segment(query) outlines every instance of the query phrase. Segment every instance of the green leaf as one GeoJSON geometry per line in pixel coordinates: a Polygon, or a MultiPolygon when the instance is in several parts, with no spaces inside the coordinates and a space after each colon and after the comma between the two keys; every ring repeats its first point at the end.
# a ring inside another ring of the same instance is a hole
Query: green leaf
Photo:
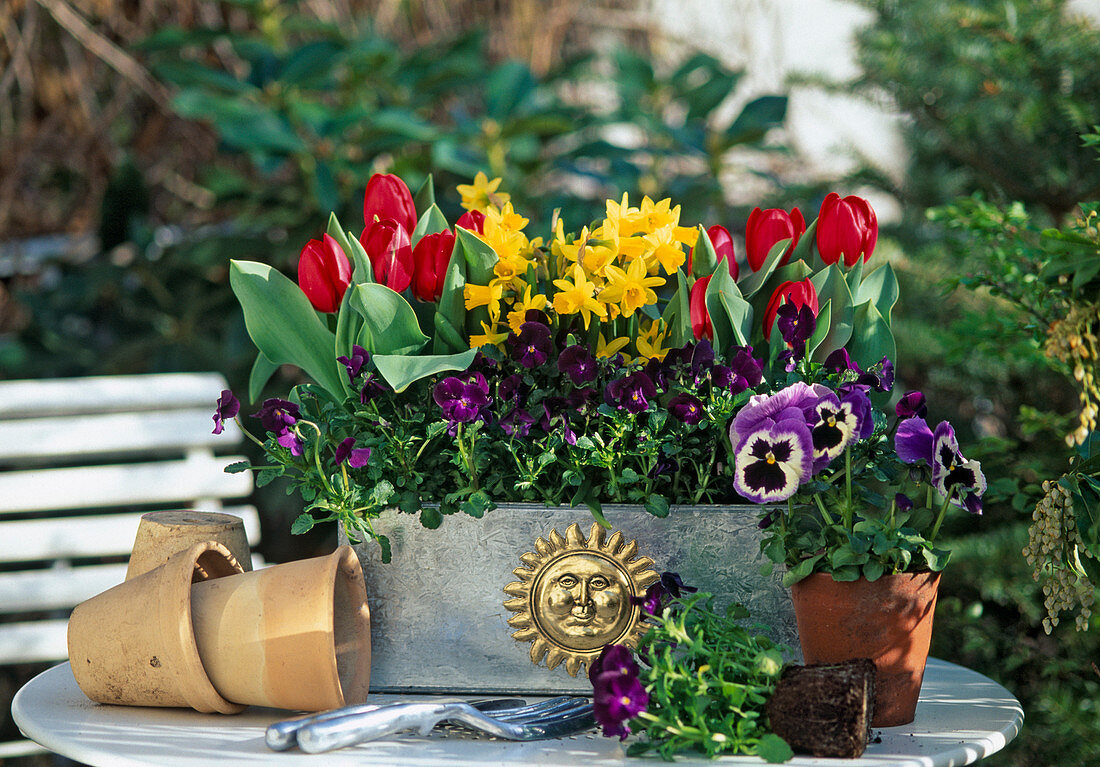
{"type": "Polygon", "coordinates": [[[793,751],[786,741],[774,733],[765,733],[757,743],[755,749],[755,754],[768,763],[781,763],[791,760],[794,755],[793,751]]]}
{"type": "Polygon", "coordinates": [[[429,173],[424,181],[414,196],[414,206],[418,216],[423,216],[428,209],[436,205],[435,196],[433,175],[429,173]]]}
{"type": "Polygon", "coordinates": [[[656,494],[650,494],[646,500],[644,507],[651,514],[659,518],[664,518],[668,516],[670,512],[668,501],[663,496],[656,494]]]}
{"type": "Polygon", "coordinates": [[[469,367],[476,355],[477,349],[468,349],[467,351],[455,354],[441,355],[420,355],[414,356],[377,354],[372,358],[380,374],[395,391],[400,392],[405,390],[410,384],[425,377],[448,371],[464,371],[469,367]]]}
{"type": "Polygon", "coordinates": [[[288,55],[277,78],[284,84],[298,86],[314,83],[328,76],[340,62],[341,47],[332,40],[319,40],[303,44],[288,55]]]}
{"type": "Polygon", "coordinates": [[[872,560],[864,565],[863,570],[863,575],[867,580],[872,582],[878,580],[884,573],[885,568],[881,562],[877,560],[872,560]]]}
{"type": "Polygon", "coordinates": [[[750,343],[753,321],[753,307],[742,296],[741,292],[724,262],[718,262],[707,288],[705,298],[707,310],[710,317],[714,334],[714,348],[724,354],[733,345],[745,346],[750,343]]]}
{"type": "Polygon", "coordinates": [[[414,310],[403,296],[390,288],[375,283],[355,284],[348,290],[350,306],[360,314],[364,321],[360,338],[364,347],[373,354],[397,355],[415,354],[423,348],[429,339],[420,329],[414,310]]]}
{"type": "Polygon", "coordinates": [[[422,508],[420,512],[420,522],[422,526],[428,529],[438,529],[441,525],[443,520],[443,516],[437,506],[428,506],[422,508]]]}
{"type": "Polygon", "coordinates": [[[224,472],[232,474],[244,472],[251,468],[251,464],[249,460],[244,460],[231,463],[224,468],[224,472]]]}
{"type": "Polygon", "coordinates": [[[354,264],[353,255],[351,251],[351,246],[348,240],[348,236],[340,224],[334,211],[330,213],[326,229],[326,233],[330,235],[337,243],[348,258],[354,264]]]}
{"type": "Polygon", "coordinates": [[[688,287],[686,276],[682,269],[677,269],[677,289],[669,303],[670,305],[665,313],[671,336],[671,344],[673,348],[680,347],[694,339],[691,323],[690,310],[690,291],[688,287]]]}
{"type": "Polygon", "coordinates": [[[843,273],[836,264],[827,267],[812,276],[811,281],[818,295],[819,307],[828,302],[830,306],[829,329],[825,336],[816,347],[816,359],[823,359],[837,349],[845,347],[851,339],[854,320],[854,311],[851,293],[843,273]]]}
{"type": "Polygon", "coordinates": [[[390,542],[387,536],[383,535],[377,535],[376,538],[381,550],[381,561],[386,564],[390,563],[392,560],[392,551],[390,542]]]}
{"type": "Polygon", "coordinates": [[[752,297],[764,284],[777,268],[790,241],[789,239],[783,239],[774,244],[759,271],[751,272],[737,283],[742,295],[746,298],[752,297]]]}
{"type": "MultiPolygon", "coordinates": [[[[452,261],[460,255],[464,262],[466,283],[484,286],[489,284],[495,276],[493,269],[499,258],[492,248],[475,234],[458,226],[456,234],[456,243],[452,261]]],[[[489,324],[490,316],[487,307],[478,307],[467,312],[464,307],[464,296],[457,296],[462,301],[465,314],[465,329],[470,336],[482,332],[482,324],[489,324]]]]}
{"type": "Polygon", "coordinates": [[[813,334],[807,343],[807,356],[812,359],[817,348],[821,346],[826,339],[831,328],[831,300],[826,300],[824,304],[820,305],[818,314],[816,320],[817,323],[813,334]]]}
{"type": "Polygon", "coordinates": [[[703,226],[699,224],[697,238],[692,257],[692,277],[699,278],[712,274],[718,263],[718,257],[708,234],[703,226]]]}
{"type": "Polygon", "coordinates": [[[782,580],[783,587],[787,587],[809,576],[818,562],[825,555],[821,554],[817,554],[807,559],[802,560],[794,567],[787,570],[784,574],[782,580]]]}
{"type": "Polygon", "coordinates": [[[486,111],[488,116],[502,122],[519,110],[531,99],[538,84],[530,70],[526,65],[518,61],[506,61],[494,69],[485,81],[486,111]]]}
{"type": "Polygon", "coordinates": [[[410,238],[412,247],[415,247],[422,237],[428,234],[432,234],[441,232],[449,228],[448,222],[442,212],[436,205],[432,204],[425,213],[420,214],[417,224],[410,238]]]}
{"type": "Polygon", "coordinates": [[[885,264],[862,279],[854,293],[853,303],[858,305],[868,301],[873,303],[884,320],[889,324],[892,310],[899,296],[899,288],[896,276],[890,264],[885,264]]]}
{"type": "Polygon", "coordinates": [[[785,119],[788,101],[786,96],[769,95],[760,97],[748,102],[725,133],[725,143],[727,147],[736,144],[758,141],[772,128],[780,127],[785,119]]]}
{"type": "Polygon", "coordinates": [[[261,263],[232,260],[230,267],[230,285],[243,309],[248,333],[259,350],[272,364],[295,364],[333,395],[341,399],[347,390],[343,368],[336,361],[333,353],[335,336],[323,323],[299,287],[272,267],[261,263]]]}
{"type": "Polygon", "coordinates": [[[249,383],[249,400],[256,403],[261,398],[263,390],[270,378],[277,370],[279,366],[271,361],[261,351],[254,362],[250,372],[249,383]]]}
{"type": "Polygon", "coordinates": [[[891,360],[896,359],[896,348],[892,332],[889,325],[879,313],[874,304],[868,301],[855,307],[851,341],[847,345],[849,353],[854,361],[865,369],[885,357],[891,360]]]}
{"type": "Polygon", "coordinates": [[[315,521],[313,517],[308,513],[302,513],[296,518],[291,527],[291,533],[295,535],[300,535],[306,533],[314,527],[315,521]]]}
{"type": "Polygon", "coordinates": [[[434,321],[437,331],[433,343],[433,352],[437,354],[448,353],[462,352],[468,345],[461,332],[465,327],[466,314],[464,292],[466,281],[466,265],[464,257],[460,252],[456,232],[456,244],[449,261],[440,298],[436,308],[434,321]]]}
{"type": "Polygon", "coordinates": [[[351,260],[353,266],[352,281],[357,284],[374,283],[373,270],[369,257],[358,238],[354,236],[349,230],[345,239],[349,246],[349,250],[345,252],[351,260]]]}

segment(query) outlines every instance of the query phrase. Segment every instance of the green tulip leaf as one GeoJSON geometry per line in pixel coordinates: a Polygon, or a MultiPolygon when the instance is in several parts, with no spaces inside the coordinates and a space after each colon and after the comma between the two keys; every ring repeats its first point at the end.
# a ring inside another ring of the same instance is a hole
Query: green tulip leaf
{"type": "Polygon", "coordinates": [[[295,283],[268,265],[256,262],[232,260],[230,267],[230,285],[243,310],[248,333],[259,350],[272,364],[292,364],[297,366],[333,395],[342,396],[347,390],[342,366],[336,363],[333,353],[335,336],[323,323],[305,295],[295,283]]]}
{"type": "Polygon", "coordinates": [[[369,283],[349,287],[351,307],[363,317],[363,326],[360,336],[361,344],[373,355],[381,354],[396,355],[417,354],[430,339],[420,329],[414,310],[400,294],[383,285],[369,283]]]}
{"type": "Polygon", "coordinates": [[[723,262],[718,263],[707,287],[705,299],[714,334],[715,349],[726,352],[734,345],[745,346],[749,344],[753,321],[753,308],[743,297],[736,283],[729,273],[728,266],[723,262]]]}
{"type": "Polygon", "coordinates": [[[334,212],[330,214],[326,232],[335,240],[349,260],[354,264],[352,250],[347,235],[341,226],[334,212]]]}
{"type": "Polygon", "coordinates": [[[851,339],[847,346],[852,359],[864,369],[878,362],[884,357],[894,360],[896,352],[895,342],[889,325],[872,302],[868,301],[856,306],[851,339]]]}
{"type": "Polygon", "coordinates": [[[416,381],[429,376],[448,371],[464,371],[469,367],[477,353],[477,349],[469,349],[462,353],[443,355],[422,355],[414,356],[404,355],[376,354],[372,358],[380,374],[396,392],[400,392],[416,381]]]}
{"type": "Polygon", "coordinates": [[[752,272],[739,281],[739,288],[742,295],[746,298],[750,298],[759,290],[778,267],[785,251],[791,239],[783,239],[774,244],[759,271],[752,272]]]}
{"type": "Polygon", "coordinates": [[[440,298],[437,305],[434,323],[437,330],[433,343],[433,353],[462,352],[468,345],[459,333],[465,326],[466,314],[464,292],[466,281],[466,270],[465,259],[459,251],[457,242],[449,261],[440,298]],[[439,331],[442,322],[453,332],[453,336],[439,331]]]}
{"type": "Polygon", "coordinates": [[[429,209],[435,206],[434,180],[432,174],[428,175],[414,196],[414,205],[418,218],[423,216],[429,209]]]}
{"type": "Polygon", "coordinates": [[[718,262],[718,258],[712,242],[704,227],[701,224],[698,228],[698,237],[693,251],[692,262],[692,276],[696,278],[704,277],[713,273],[718,262]]]}
{"type": "Polygon", "coordinates": [[[436,205],[432,204],[423,214],[420,214],[416,227],[410,237],[411,246],[415,248],[416,244],[427,234],[432,234],[441,232],[449,228],[448,222],[442,212],[436,205]]]}
{"type": "MultiPolygon", "coordinates": [[[[793,250],[789,259],[789,263],[800,260],[812,268],[814,257],[814,246],[816,238],[816,230],[819,219],[815,219],[808,226],[806,230],[800,237],[798,243],[793,250]]],[[[818,267],[824,266],[822,261],[818,267]]]]}
{"type": "Polygon", "coordinates": [[[854,320],[854,311],[852,297],[843,273],[838,265],[833,264],[810,277],[818,296],[820,308],[826,302],[830,302],[830,330],[817,348],[816,356],[822,359],[834,351],[847,345],[851,339],[854,320]]]}
{"type": "Polygon", "coordinates": [[[360,313],[351,306],[351,299],[355,292],[353,288],[345,291],[337,316],[337,323],[335,337],[335,350],[336,356],[345,356],[350,357],[352,353],[352,347],[359,342],[359,338],[362,333],[363,319],[360,313]]]}
{"type": "Polygon", "coordinates": [[[820,306],[816,321],[817,323],[813,334],[807,343],[807,357],[813,359],[814,353],[826,340],[831,330],[831,300],[827,300],[820,306]]]}
{"type": "MultiPolygon", "coordinates": [[[[861,258],[848,270],[846,279],[849,289],[854,297],[857,293],[863,279],[865,261],[861,258]]],[[[843,265],[843,259],[839,259],[836,265],[839,270],[843,265]]],[[[862,303],[862,301],[854,301],[854,303],[862,303]]]]}
{"type": "Polygon", "coordinates": [[[869,300],[874,303],[880,314],[889,325],[890,323],[892,310],[899,297],[899,287],[897,279],[891,265],[887,263],[877,269],[862,279],[854,293],[854,301],[857,305],[869,300]]]}
{"type": "Polygon", "coordinates": [[[368,255],[359,240],[349,231],[346,238],[349,245],[349,250],[348,254],[353,266],[352,281],[357,284],[374,283],[373,268],[368,255]]]}
{"type": "Polygon", "coordinates": [[[687,278],[682,269],[677,269],[677,288],[670,303],[675,302],[677,306],[669,328],[671,335],[673,348],[681,347],[685,344],[694,340],[694,336],[691,323],[690,304],[690,291],[687,282],[687,278]]]}
{"type": "Polygon", "coordinates": [[[269,380],[277,370],[279,366],[271,361],[260,351],[250,371],[249,384],[249,397],[250,401],[255,402],[259,401],[263,390],[269,380]]]}
{"type": "MultiPolygon", "coordinates": [[[[498,257],[495,251],[475,234],[461,227],[457,227],[455,250],[455,255],[460,254],[465,263],[465,276],[468,283],[485,286],[495,277],[494,270],[498,257]]],[[[482,327],[490,325],[490,315],[487,307],[482,306],[466,312],[465,328],[470,335],[484,332],[482,327]]]]}

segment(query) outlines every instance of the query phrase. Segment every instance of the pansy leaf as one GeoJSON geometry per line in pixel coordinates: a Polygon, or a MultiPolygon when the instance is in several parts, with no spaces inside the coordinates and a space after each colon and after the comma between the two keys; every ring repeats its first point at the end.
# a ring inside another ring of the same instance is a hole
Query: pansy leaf
{"type": "Polygon", "coordinates": [[[230,268],[230,285],[243,309],[247,331],[257,348],[273,364],[292,364],[298,366],[319,384],[335,396],[342,396],[347,390],[343,367],[337,363],[333,354],[335,335],[325,326],[305,295],[295,283],[268,265],[256,262],[232,260],[230,268]]]}
{"type": "Polygon", "coordinates": [[[779,736],[774,733],[765,733],[757,742],[754,749],[755,755],[768,763],[777,764],[787,762],[793,758],[794,753],[790,745],[779,736]]]}
{"type": "Polygon", "coordinates": [[[249,384],[249,397],[252,402],[258,402],[262,395],[263,390],[270,378],[275,373],[279,366],[271,361],[260,351],[250,371],[249,384]]]}
{"type": "Polygon", "coordinates": [[[449,228],[448,222],[442,212],[434,203],[425,212],[420,214],[415,228],[410,237],[411,246],[415,248],[416,244],[427,234],[432,234],[441,232],[449,228]]]}
{"type": "Polygon", "coordinates": [[[855,307],[851,339],[847,346],[849,353],[855,362],[865,369],[885,357],[895,360],[896,348],[891,329],[872,302],[868,301],[855,307]]]}
{"type": "Polygon", "coordinates": [[[655,517],[664,518],[668,516],[670,512],[670,508],[667,500],[664,496],[657,494],[650,494],[647,498],[644,504],[644,508],[655,517]]]}
{"type": "Polygon", "coordinates": [[[899,297],[899,288],[896,276],[890,264],[885,264],[862,279],[854,293],[854,303],[858,305],[866,301],[874,303],[880,314],[889,325],[891,317],[891,312],[899,297]]]}
{"type": "Polygon", "coordinates": [[[701,224],[698,228],[698,233],[692,256],[692,276],[699,278],[713,273],[718,262],[718,257],[709,236],[701,224]]]}
{"type": "Polygon", "coordinates": [[[375,354],[372,358],[380,374],[395,391],[401,392],[412,383],[423,378],[443,372],[466,370],[472,363],[477,351],[476,349],[469,349],[464,352],[456,354],[432,355],[375,354]]]}
{"type": "Polygon", "coordinates": [[[429,340],[419,327],[414,310],[402,295],[387,287],[373,282],[349,287],[349,305],[363,317],[363,331],[360,335],[364,347],[373,354],[414,354],[420,351],[429,340]]]}
{"type": "Polygon", "coordinates": [[[825,554],[817,554],[809,558],[802,560],[794,567],[787,570],[784,574],[782,580],[782,586],[788,587],[797,582],[802,580],[812,574],[817,563],[825,554]]]}
{"type": "Polygon", "coordinates": [[[773,245],[759,271],[752,272],[737,282],[742,295],[746,298],[752,297],[764,284],[777,268],[791,239],[783,239],[773,245]]]}
{"type": "Polygon", "coordinates": [[[881,561],[877,560],[873,560],[866,563],[863,568],[863,575],[867,580],[872,582],[878,580],[885,573],[885,568],[881,561]]]}
{"type": "Polygon", "coordinates": [[[435,206],[434,180],[432,174],[428,175],[414,196],[414,206],[417,213],[418,217],[424,216],[426,211],[435,206]]]}

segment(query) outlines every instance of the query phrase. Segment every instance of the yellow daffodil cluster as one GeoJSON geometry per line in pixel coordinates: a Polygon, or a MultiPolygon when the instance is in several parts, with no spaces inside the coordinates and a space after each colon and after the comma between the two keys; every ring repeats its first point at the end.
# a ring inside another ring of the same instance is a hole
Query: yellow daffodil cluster
{"type": "Polygon", "coordinates": [[[548,249],[543,249],[541,238],[529,240],[523,231],[529,220],[515,213],[507,195],[496,192],[501,179],[489,180],[480,172],[472,185],[459,186],[465,208],[485,214],[483,239],[499,257],[488,285],[466,284],[465,291],[466,308],[487,307],[491,322],[483,325],[484,332],[470,337],[471,347],[502,343],[510,331],[518,332],[528,310],[537,309],[559,319],[579,314],[599,356],[635,353],[638,358],[664,358],[668,332],[660,317],[658,290],[686,264],[688,248],[694,246],[698,230],[680,225],[680,206],[673,207],[669,198],[654,203],[647,195],[638,206],[631,206],[625,193],[621,201],[607,200],[605,218],[594,227],[567,234],[564,222],[558,218],[548,249]]]}

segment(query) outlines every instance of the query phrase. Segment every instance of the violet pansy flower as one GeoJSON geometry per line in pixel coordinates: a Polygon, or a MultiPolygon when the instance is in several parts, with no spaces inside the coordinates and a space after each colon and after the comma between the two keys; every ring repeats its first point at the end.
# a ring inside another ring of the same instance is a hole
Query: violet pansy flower
{"type": "Polygon", "coordinates": [[[701,422],[704,415],[703,404],[699,399],[691,395],[682,393],[676,395],[670,399],[667,406],[671,415],[678,420],[688,425],[695,425],[701,422]]]}
{"type": "Polygon", "coordinates": [[[449,421],[452,428],[458,424],[472,422],[482,416],[482,410],[491,402],[488,393],[488,385],[483,374],[474,373],[467,376],[466,380],[455,377],[448,377],[437,383],[433,391],[433,399],[440,407],[445,418],[449,421]]]}
{"type": "Polygon", "coordinates": [[[231,390],[226,389],[222,391],[217,401],[216,410],[213,416],[214,425],[213,434],[221,434],[224,429],[224,421],[231,420],[236,417],[240,410],[240,402],[233,394],[231,390]]]}
{"type": "Polygon", "coordinates": [[[623,740],[631,733],[627,722],[645,710],[648,703],[648,695],[637,676],[611,672],[606,672],[597,676],[593,683],[593,711],[596,722],[600,724],[606,737],[618,737],[623,740]]]}
{"type": "Polygon", "coordinates": [[[925,418],[927,414],[927,406],[925,396],[919,391],[914,390],[905,393],[898,402],[895,407],[895,412],[898,417],[902,419],[907,419],[915,417],[925,418]]]}
{"type": "Polygon", "coordinates": [[[596,677],[604,673],[615,673],[625,676],[638,676],[639,670],[632,652],[628,647],[618,644],[609,644],[604,646],[599,655],[590,665],[589,670],[590,681],[594,682],[596,677]]]}
{"type": "Polygon", "coordinates": [[[558,357],[557,364],[559,371],[569,376],[570,380],[577,386],[595,380],[597,373],[597,361],[584,344],[578,344],[565,348],[558,357]]]}
{"type": "Polygon", "coordinates": [[[778,421],[762,421],[736,445],[734,461],[734,489],[745,498],[757,503],[770,503],[787,499],[797,491],[801,483],[811,478],[814,448],[810,430],[803,418],[799,416],[778,421]]]}
{"type": "MultiPolygon", "coordinates": [[[[810,421],[813,446],[814,463],[813,471],[820,471],[845,450],[859,436],[862,418],[855,412],[858,406],[858,400],[841,401],[834,393],[821,386],[820,397],[813,410],[813,417],[810,421]]],[[[869,402],[866,410],[869,414],[869,402]]]]}
{"type": "Polygon", "coordinates": [[[816,320],[813,310],[809,305],[797,306],[793,303],[784,303],[777,311],[777,325],[784,341],[792,351],[794,360],[800,360],[806,355],[806,343],[812,336],[816,328],[816,320]]]}
{"type": "Polygon", "coordinates": [[[933,436],[932,482],[940,494],[945,496],[953,492],[958,492],[960,497],[967,493],[982,495],[986,489],[986,480],[980,466],[980,462],[966,459],[961,453],[952,427],[944,420],[937,427],[933,436]]]}
{"type": "Polygon", "coordinates": [[[650,400],[656,397],[656,387],[651,378],[645,373],[640,371],[622,378],[611,381],[605,389],[604,397],[607,404],[613,407],[624,409],[632,413],[640,413],[648,409],[650,400]]]}
{"type": "Polygon", "coordinates": [[[535,322],[524,322],[520,327],[520,333],[509,337],[509,343],[512,348],[514,357],[522,367],[530,369],[544,364],[548,357],[551,346],[551,336],[549,327],[541,323],[535,322]]]}
{"type": "Polygon", "coordinates": [[[499,419],[498,424],[503,431],[509,436],[521,437],[527,437],[531,427],[537,420],[523,409],[515,406],[509,413],[499,419]]]}
{"type": "Polygon", "coordinates": [[[913,417],[900,422],[894,440],[896,454],[904,463],[916,463],[923,461],[929,465],[933,463],[933,433],[923,418],[913,417]]]}
{"type": "Polygon", "coordinates": [[[260,419],[265,430],[275,434],[280,434],[297,422],[300,417],[300,410],[296,404],[279,398],[270,398],[263,402],[260,410],[252,416],[260,419]]]}
{"type": "Polygon", "coordinates": [[[335,453],[335,460],[338,465],[346,461],[351,468],[360,468],[366,465],[369,459],[371,452],[370,448],[364,448],[358,449],[354,447],[356,441],[353,437],[348,437],[341,442],[337,447],[335,453]]]}
{"type": "Polygon", "coordinates": [[[773,395],[754,395],[735,417],[731,429],[731,441],[735,446],[739,444],[762,424],[795,418],[805,420],[804,411],[811,410],[815,406],[819,396],[809,384],[799,381],[788,386],[773,395]]]}
{"type": "Polygon", "coordinates": [[[344,365],[349,376],[349,380],[353,382],[362,370],[364,365],[370,360],[370,354],[361,346],[353,344],[351,357],[341,356],[337,357],[337,361],[344,365]]]}

